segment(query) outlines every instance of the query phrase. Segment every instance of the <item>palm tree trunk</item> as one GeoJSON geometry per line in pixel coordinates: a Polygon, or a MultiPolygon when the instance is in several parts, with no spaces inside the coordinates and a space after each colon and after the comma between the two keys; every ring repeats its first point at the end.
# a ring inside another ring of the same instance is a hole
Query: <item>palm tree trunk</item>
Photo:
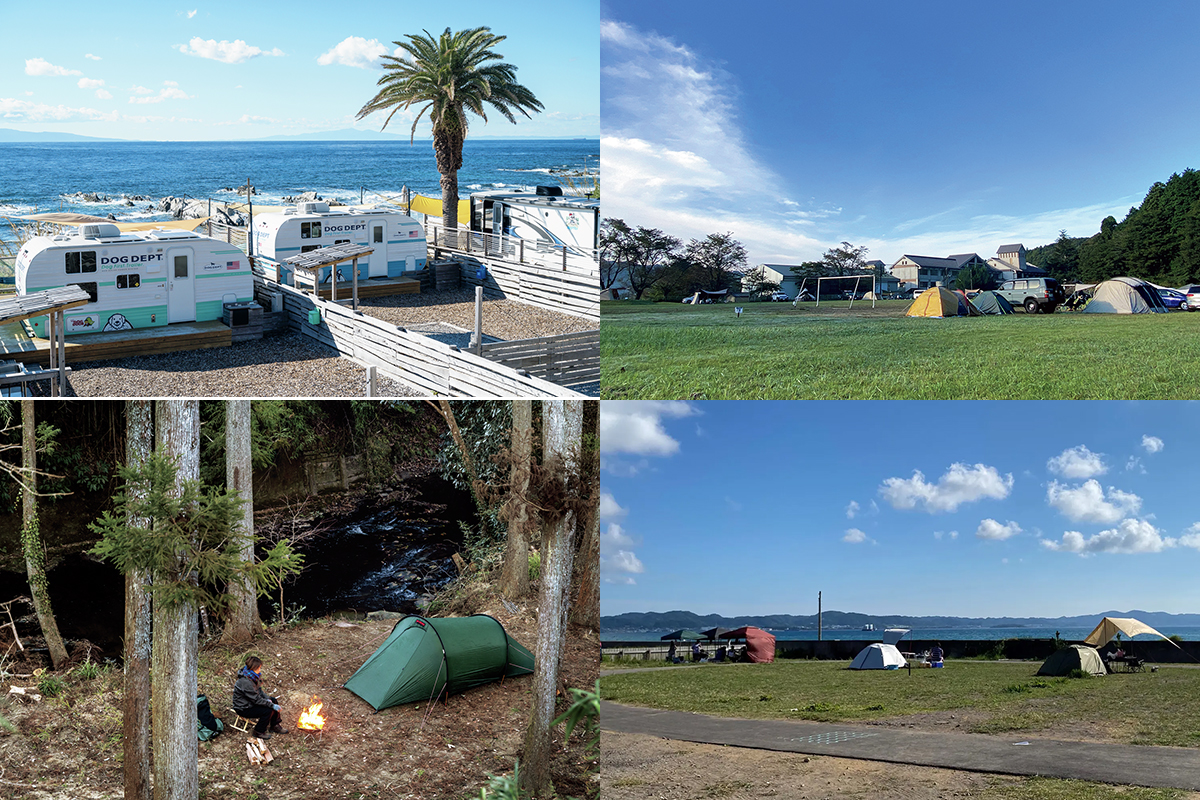
{"type": "MultiPolygon", "coordinates": [[[[199,796],[196,727],[196,709],[198,658],[197,608],[194,603],[186,602],[178,606],[170,607],[155,602],[153,610],[153,704],[154,800],[194,800],[199,796]]],[[[177,481],[199,480],[199,448],[200,422],[198,400],[157,401],[158,448],[178,463],[177,481]]]]}
{"type": "Polygon", "coordinates": [[[443,225],[447,235],[455,234],[458,227],[458,183],[457,172],[462,166],[462,155],[464,132],[444,126],[435,128],[433,136],[433,144],[442,192],[443,225]]]}
{"type": "MultiPolygon", "coordinates": [[[[123,731],[125,800],[150,800],[151,755],[150,750],[150,670],[151,648],[151,607],[147,573],[140,570],[132,570],[125,576],[125,634],[123,731]]],[[[126,440],[127,466],[134,468],[142,464],[153,450],[153,400],[127,400],[126,440]]],[[[130,525],[145,525],[145,521],[130,519],[130,525]]]]}
{"type": "Polygon", "coordinates": [[[23,521],[22,542],[26,562],[27,576],[36,613],[55,670],[59,669],[67,662],[67,655],[51,605],[45,569],[45,548],[40,533],[37,514],[36,431],[34,399],[21,400],[23,433],[22,444],[24,485],[22,492],[23,521]]]}

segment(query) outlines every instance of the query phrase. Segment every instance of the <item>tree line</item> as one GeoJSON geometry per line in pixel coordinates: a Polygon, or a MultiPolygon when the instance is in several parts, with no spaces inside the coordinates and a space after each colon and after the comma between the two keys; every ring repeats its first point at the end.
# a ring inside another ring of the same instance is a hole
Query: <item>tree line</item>
{"type": "Polygon", "coordinates": [[[1166,182],[1154,182],[1140,206],[1131,207],[1120,223],[1111,215],[1102,220],[1099,231],[1090,237],[1068,237],[1063,230],[1055,242],[1027,251],[1027,260],[1046,269],[1051,276],[1061,281],[1093,283],[1117,276],[1133,276],[1164,286],[1180,286],[1200,281],[1200,173],[1193,169],[1187,169],[1180,173],[1172,174],[1166,182]]]}
{"type": "Polygon", "coordinates": [[[732,232],[710,234],[687,243],[658,229],[641,226],[633,228],[620,218],[604,218],[601,223],[600,238],[601,290],[624,286],[632,293],[634,299],[663,300],[689,296],[698,291],[740,291],[743,277],[747,270],[747,255],[745,247],[733,237],[732,232]]]}

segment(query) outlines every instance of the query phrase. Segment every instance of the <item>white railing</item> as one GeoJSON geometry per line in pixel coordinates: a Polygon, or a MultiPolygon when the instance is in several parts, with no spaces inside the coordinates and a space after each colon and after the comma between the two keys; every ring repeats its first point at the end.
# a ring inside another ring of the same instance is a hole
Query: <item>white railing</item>
{"type": "Polygon", "coordinates": [[[559,245],[537,240],[527,240],[503,234],[484,233],[463,228],[447,229],[432,218],[425,221],[426,237],[430,250],[436,255],[439,250],[455,253],[460,253],[521,264],[549,267],[588,269],[594,268],[599,259],[598,251],[592,248],[559,245]]]}

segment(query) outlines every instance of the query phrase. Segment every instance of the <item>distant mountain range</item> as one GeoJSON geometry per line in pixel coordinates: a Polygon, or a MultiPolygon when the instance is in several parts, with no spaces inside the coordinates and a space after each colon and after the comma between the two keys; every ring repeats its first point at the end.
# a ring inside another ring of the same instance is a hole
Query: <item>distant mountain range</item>
{"type": "MultiPolygon", "coordinates": [[[[969,618],[945,616],[913,616],[831,611],[822,613],[823,626],[828,629],[839,626],[857,629],[870,622],[880,629],[886,626],[921,628],[1092,627],[1103,617],[1133,617],[1151,626],[1200,627],[1200,614],[1175,614],[1137,610],[1121,611],[1109,610],[1094,614],[1050,618],[1036,617],[999,617],[969,618]]],[[[736,628],[747,625],[777,630],[817,628],[817,615],[800,616],[788,615],[755,615],[728,617],[713,614],[704,616],[686,611],[665,612],[633,612],[601,617],[601,630],[605,632],[629,632],[684,629],[702,630],[714,627],[736,628]]]]}
{"type": "MultiPolygon", "coordinates": [[[[236,139],[232,141],[408,141],[410,137],[407,133],[395,133],[370,129],[340,129],[342,130],[293,134],[281,134],[251,139],[236,139]]],[[[104,138],[52,131],[33,132],[4,128],[0,128],[0,143],[16,143],[20,142],[33,143],[87,141],[101,142],[108,141],[143,141],[136,140],[104,138]]],[[[471,137],[475,139],[598,139],[598,137],[541,137],[519,136],[491,136],[481,135],[471,137]]],[[[418,133],[416,141],[429,141],[431,136],[418,133]]]]}

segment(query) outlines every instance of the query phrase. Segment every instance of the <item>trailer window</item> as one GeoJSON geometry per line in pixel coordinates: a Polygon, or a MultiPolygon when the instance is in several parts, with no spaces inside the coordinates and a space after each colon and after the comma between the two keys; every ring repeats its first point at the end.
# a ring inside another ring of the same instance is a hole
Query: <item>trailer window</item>
{"type": "Polygon", "coordinates": [[[373,243],[383,243],[383,238],[384,228],[381,224],[373,227],[373,243]]]}
{"type": "Polygon", "coordinates": [[[320,249],[320,245],[303,245],[301,248],[301,253],[304,253],[319,249],[320,249]]]}
{"type": "Polygon", "coordinates": [[[98,292],[97,288],[98,284],[95,282],[80,282],[75,284],[84,291],[87,292],[90,298],[89,303],[94,303],[98,301],[98,292]]]}
{"type": "Polygon", "coordinates": [[[345,243],[351,243],[351,239],[343,239],[339,240],[335,240],[334,243],[335,246],[338,245],[345,243]]]}
{"type": "Polygon", "coordinates": [[[301,239],[316,238],[321,238],[322,234],[321,226],[321,222],[301,222],[301,239]]]}
{"type": "Polygon", "coordinates": [[[140,274],[116,275],[116,289],[137,288],[140,286],[140,274]]]}
{"type": "Polygon", "coordinates": [[[96,251],[84,251],[82,252],[66,253],[66,274],[76,274],[96,271],[96,251]]]}

